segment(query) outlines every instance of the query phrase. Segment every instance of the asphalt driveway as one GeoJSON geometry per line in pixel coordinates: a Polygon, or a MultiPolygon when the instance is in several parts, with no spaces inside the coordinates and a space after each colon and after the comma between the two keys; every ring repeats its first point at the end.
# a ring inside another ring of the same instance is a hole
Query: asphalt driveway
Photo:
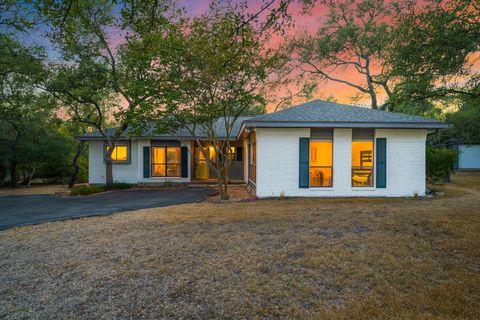
{"type": "Polygon", "coordinates": [[[25,225],[35,224],[68,219],[111,214],[111,213],[180,204],[200,202],[212,191],[206,188],[198,188],[166,189],[144,190],[134,190],[116,191],[92,195],[75,197],[62,197],[54,195],[16,195],[0,196],[0,229],[5,229],[25,225]]]}

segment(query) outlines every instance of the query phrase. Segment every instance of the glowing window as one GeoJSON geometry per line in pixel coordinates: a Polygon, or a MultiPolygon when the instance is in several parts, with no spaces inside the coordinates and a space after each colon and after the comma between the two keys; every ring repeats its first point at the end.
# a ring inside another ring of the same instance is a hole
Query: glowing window
{"type": "Polygon", "coordinates": [[[181,158],[181,154],[180,147],[152,147],[152,177],[180,177],[181,158]]]}
{"type": "MultiPolygon", "coordinates": [[[[123,142],[119,142],[114,148],[111,155],[111,159],[115,162],[119,163],[123,162],[127,162],[129,161],[129,157],[128,152],[129,152],[127,144],[123,142]]],[[[108,146],[105,146],[105,155],[107,154],[108,146]]]]}
{"type": "Polygon", "coordinates": [[[374,147],[373,136],[373,130],[372,135],[368,136],[364,135],[364,136],[360,138],[356,138],[354,133],[352,144],[352,187],[373,187],[373,166],[374,162],[373,151],[374,147]]]}
{"type": "Polygon", "coordinates": [[[333,187],[333,140],[310,140],[310,158],[309,183],[310,187],[333,187]]]}
{"type": "Polygon", "coordinates": [[[230,147],[228,150],[227,155],[228,153],[228,159],[231,161],[235,160],[235,156],[236,152],[235,151],[235,147],[230,147]]]}

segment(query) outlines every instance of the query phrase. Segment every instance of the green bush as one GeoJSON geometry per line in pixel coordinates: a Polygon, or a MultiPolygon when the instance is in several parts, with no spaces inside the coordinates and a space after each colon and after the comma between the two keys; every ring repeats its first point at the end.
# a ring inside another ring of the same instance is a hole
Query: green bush
{"type": "Polygon", "coordinates": [[[453,164],[457,161],[458,152],[450,149],[440,148],[433,148],[427,147],[426,156],[426,169],[427,181],[431,183],[446,182],[450,180],[450,174],[453,168],[453,164]]]}
{"type": "Polygon", "coordinates": [[[71,189],[70,194],[72,196],[82,195],[86,195],[98,193],[106,191],[106,187],[103,185],[79,185],[81,186],[76,186],[71,189]]]}
{"type": "MultiPolygon", "coordinates": [[[[105,185],[101,184],[102,185],[82,185],[73,187],[70,192],[70,195],[74,196],[79,195],[86,195],[103,192],[107,190],[105,185]]],[[[123,190],[131,188],[132,185],[127,183],[115,182],[113,185],[113,190],[123,190]]]]}
{"type": "Polygon", "coordinates": [[[122,190],[131,188],[131,184],[119,182],[115,182],[113,185],[113,189],[118,190],[122,190]]]}

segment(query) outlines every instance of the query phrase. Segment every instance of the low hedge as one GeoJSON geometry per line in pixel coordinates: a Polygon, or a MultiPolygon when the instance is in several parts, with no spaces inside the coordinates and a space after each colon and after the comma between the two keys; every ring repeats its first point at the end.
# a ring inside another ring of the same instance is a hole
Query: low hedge
{"type": "MultiPolygon", "coordinates": [[[[94,194],[96,193],[105,192],[107,189],[105,185],[101,184],[102,185],[82,185],[76,186],[71,189],[70,194],[71,196],[84,195],[94,194]]],[[[127,183],[114,183],[113,186],[113,190],[123,190],[131,188],[131,185],[127,183]]]]}
{"type": "Polygon", "coordinates": [[[75,186],[71,189],[70,194],[72,196],[82,195],[86,195],[98,193],[106,191],[106,187],[103,185],[81,185],[79,186],[75,186]]]}

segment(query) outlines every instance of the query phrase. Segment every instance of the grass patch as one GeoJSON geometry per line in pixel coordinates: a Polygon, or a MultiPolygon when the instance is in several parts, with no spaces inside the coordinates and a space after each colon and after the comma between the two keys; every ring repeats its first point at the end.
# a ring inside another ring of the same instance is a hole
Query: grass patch
{"type": "Polygon", "coordinates": [[[445,196],[430,198],[373,199],[369,198],[264,200],[223,204],[203,203],[142,210],[108,216],[65,221],[0,231],[0,318],[13,319],[27,318],[33,314],[39,318],[118,318],[221,319],[225,318],[258,319],[296,318],[301,319],[480,319],[480,178],[480,174],[469,173],[466,179],[456,174],[454,183],[442,185],[445,196]]]}
{"type": "MultiPolygon", "coordinates": [[[[97,193],[104,192],[107,190],[105,185],[78,185],[80,186],[76,186],[71,189],[70,194],[72,196],[84,195],[88,195],[97,193]]],[[[113,190],[123,190],[128,189],[132,187],[132,185],[127,183],[114,183],[113,186],[113,190]]]]}

